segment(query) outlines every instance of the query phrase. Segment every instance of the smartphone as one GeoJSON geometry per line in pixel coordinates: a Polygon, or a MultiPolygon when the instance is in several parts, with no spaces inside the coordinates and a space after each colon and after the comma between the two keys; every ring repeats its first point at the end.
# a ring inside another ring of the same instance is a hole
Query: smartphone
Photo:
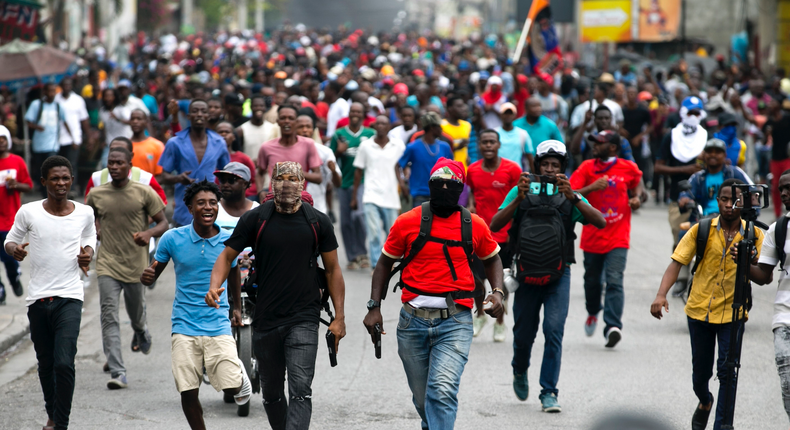
{"type": "Polygon", "coordinates": [[[374,341],[375,349],[375,355],[377,359],[381,359],[381,334],[382,330],[381,329],[380,324],[376,323],[374,329],[374,335],[375,343],[374,341]]]}
{"type": "Polygon", "coordinates": [[[327,330],[326,337],[329,355],[330,363],[331,367],[337,366],[337,362],[335,346],[335,335],[329,330],[327,330]]]}

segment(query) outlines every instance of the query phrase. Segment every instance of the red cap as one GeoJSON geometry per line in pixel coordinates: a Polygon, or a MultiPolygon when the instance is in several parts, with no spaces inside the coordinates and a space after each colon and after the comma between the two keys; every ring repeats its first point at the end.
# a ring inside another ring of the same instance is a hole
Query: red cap
{"type": "Polygon", "coordinates": [[[526,75],[522,74],[518,74],[517,77],[518,82],[523,85],[526,85],[528,81],[528,79],[526,75]]]}
{"type": "Polygon", "coordinates": [[[461,183],[465,183],[465,169],[463,163],[442,157],[436,163],[431,170],[431,179],[453,180],[461,183]]]}
{"type": "Polygon", "coordinates": [[[421,76],[425,76],[425,72],[423,70],[419,69],[415,69],[412,73],[414,74],[412,75],[423,77],[421,76]]]}
{"type": "Polygon", "coordinates": [[[409,95],[409,91],[408,86],[404,83],[399,83],[394,85],[393,90],[393,94],[400,94],[409,95]]]}

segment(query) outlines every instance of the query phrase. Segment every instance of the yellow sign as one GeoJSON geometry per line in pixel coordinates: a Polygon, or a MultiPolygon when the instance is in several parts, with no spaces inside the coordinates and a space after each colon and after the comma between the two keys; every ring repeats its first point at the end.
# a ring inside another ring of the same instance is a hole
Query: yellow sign
{"type": "Polygon", "coordinates": [[[606,42],[627,42],[632,40],[632,2],[628,0],[584,0],[579,3],[579,22],[581,42],[585,43],[606,42]]]}

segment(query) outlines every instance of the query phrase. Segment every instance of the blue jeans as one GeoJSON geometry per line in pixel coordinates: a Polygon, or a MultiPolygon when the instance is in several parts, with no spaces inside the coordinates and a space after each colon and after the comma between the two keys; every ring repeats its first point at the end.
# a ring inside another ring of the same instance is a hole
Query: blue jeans
{"type": "Polygon", "coordinates": [[[623,274],[625,269],[628,249],[624,248],[616,248],[607,253],[600,254],[584,252],[584,265],[585,269],[584,282],[586,301],[586,308],[589,315],[595,316],[602,310],[601,299],[603,286],[602,277],[605,274],[606,284],[605,300],[603,307],[604,313],[603,318],[605,323],[604,336],[612,326],[622,330],[622,317],[624,304],[623,274]]]}
{"type": "Polygon", "coordinates": [[[717,376],[720,382],[713,430],[720,430],[725,406],[725,392],[727,371],[725,366],[726,358],[730,348],[730,338],[733,323],[719,324],[714,324],[687,317],[691,343],[692,361],[692,378],[694,391],[700,402],[706,405],[710,403],[712,399],[709,390],[709,381],[713,374],[714,359],[716,351],[716,345],[718,341],[718,359],[716,360],[717,376]]]}
{"type": "Polygon", "coordinates": [[[425,202],[430,201],[430,196],[413,196],[412,199],[413,204],[413,208],[419,207],[425,202]]]}
{"type": "Polygon", "coordinates": [[[360,185],[356,196],[358,204],[357,209],[352,210],[350,204],[353,193],[353,188],[337,188],[337,192],[340,209],[340,216],[341,232],[348,262],[353,261],[359,257],[363,256],[367,253],[366,246],[365,212],[361,205],[364,189],[364,185],[360,185]]]}
{"type": "Polygon", "coordinates": [[[312,391],[311,386],[314,375],[318,344],[318,332],[319,324],[304,322],[290,325],[279,326],[264,332],[253,331],[254,352],[260,364],[260,373],[264,406],[270,424],[273,430],[307,430],[310,424],[312,409],[312,391]],[[287,372],[290,401],[286,402],[284,398],[284,381],[287,372]]]}
{"type": "MultiPolygon", "coordinates": [[[[0,252],[0,260],[4,264],[9,283],[12,285],[19,280],[20,275],[21,277],[21,272],[19,264],[13,257],[5,252],[0,252]]],[[[8,233],[7,231],[0,231],[0,242],[4,242],[8,233]]],[[[5,288],[1,280],[0,282],[0,288],[5,288]]],[[[6,292],[8,291],[6,288],[6,292]]]]}
{"type": "Polygon", "coordinates": [[[473,335],[472,310],[465,310],[445,319],[425,319],[414,316],[401,309],[397,332],[398,349],[413,397],[413,402],[422,420],[422,429],[440,430],[453,429],[458,407],[457,394],[459,390],[461,378],[468,357],[473,335]]]}
{"type": "Polygon", "coordinates": [[[530,365],[531,351],[540,323],[540,307],[544,308],[543,330],[545,341],[544,351],[540,374],[541,394],[551,393],[558,394],[557,385],[560,373],[564,327],[568,312],[571,274],[570,267],[567,267],[561,279],[554,283],[544,286],[538,286],[522,284],[518,290],[514,293],[513,312],[515,322],[513,327],[514,339],[514,353],[512,361],[513,372],[517,374],[525,374],[530,365]]]}
{"type": "Polygon", "coordinates": [[[367,232],[367,241],[371,265],[374,269],[381,254],[383,245],[387,238],[391,227],[398,216],[398,209],[384,208],[371,203],[365,203],[364,207],[367,232]]]}
{"type": "Polygon", "coordinates": [[[28,307],[28,315],[31,339],[35,348],[38,365],[38,374],[44,397],[48,418],[55,422],[54,429],[63,430],[68,428],[70,414],[75,383],[75,358],[77,351],[77,339],[79,335],[83,301],[58,297],[38,300],[28,307]]]}

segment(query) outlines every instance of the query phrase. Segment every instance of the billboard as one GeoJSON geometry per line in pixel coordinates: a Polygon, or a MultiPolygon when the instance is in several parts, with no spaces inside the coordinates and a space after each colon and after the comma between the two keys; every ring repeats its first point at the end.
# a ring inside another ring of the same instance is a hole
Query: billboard
{"type": "Polygon", "coordinates": [[[638,33],[637,40],[647,42],[660,42],[673,40],[677,38],[680,26],[681,0],[633,0],[639,3],[638,33]]]}
{"type": "Polygon", "coordinates": [[[5,43],[17,38],[28,41],[33,40],[39,19],[39,15],[38,10],[41,6],[36,3],[24,1],[0,1],[0,43],[5,43]]]}
{"type": "Polygon", "coordinates": [[[580,1],[579,6],[579,25],[581,42],[585,43],[608,42],[627,42],[633,40],[632,31],[632,0],[601,0],[599,1],[580,1]]]}

